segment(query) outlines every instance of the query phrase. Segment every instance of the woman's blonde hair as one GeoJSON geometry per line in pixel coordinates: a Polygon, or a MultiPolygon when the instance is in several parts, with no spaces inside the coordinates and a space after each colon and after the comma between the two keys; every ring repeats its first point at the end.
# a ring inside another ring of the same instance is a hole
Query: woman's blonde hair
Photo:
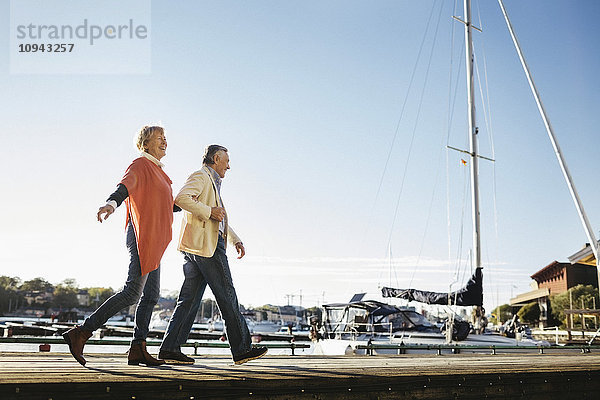
{"type": "Polygon", "coordinates": [[[157,126],[143,126],[138,133],[135,138],[135,144],[138,149],[143,152],[145,150],[144,146],[146,143],[152,136],[155,131],[157,131],[164,134],[164,128],[157,126]]]}

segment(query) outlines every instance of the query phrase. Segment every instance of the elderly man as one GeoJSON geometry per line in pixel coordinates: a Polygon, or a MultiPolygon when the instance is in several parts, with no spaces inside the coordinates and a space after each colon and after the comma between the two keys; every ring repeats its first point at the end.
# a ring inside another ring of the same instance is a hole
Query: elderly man
{"type": "Polygon", "coordinates": [[[178,249],[183,252],[184,258],[183,268],[185,277],[176,306],[167,328],[159,353],[159,358],[169,363],[179,363],[192,364],[195,360],[182,353],[180,346],[186,342],[204,293],[207,284],[210,286],[226,324],[227,335],[235,364],[241,364],[263,356],[267,351],[266,347],[252,347],[250,334],[245,320],[241,314],[226,255],[226,243],[234,244],[240,259],[245,255],[245,249],[240,239],[228,224],[227,214],[220,195],[221,182],[229,168],[229,156],[226,148],[218,145],[211,145],[206,148],[202,168],[191,175],[175,199],[175,204],[184,210],[184,216],[178,249]]]}

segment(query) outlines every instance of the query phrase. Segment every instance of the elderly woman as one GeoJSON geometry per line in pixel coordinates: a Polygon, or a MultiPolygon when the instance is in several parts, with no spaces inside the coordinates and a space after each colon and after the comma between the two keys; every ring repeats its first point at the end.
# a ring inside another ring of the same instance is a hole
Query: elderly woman
{"type": "Polygon", "coordinates": [[[101,207],[97,214],[98,221],[106,220],[124,200],[127,206],[126,233],[126,242],[130,257],[130,261],[127,280],[123,289],[108,299],[79,326],[74,327],[63,334],[73,356],[80,364],[85,365],[86,361],[83,355],[83,347],[94,331],[99,328],[111,317],[121,310],[136,303],[134,335],[128,357],[128,364],[154,366],[165,362],[154,358],[146,351],[146,342],[152,311],[159,298],[160,282],[160,260],[171,239],[174,203],[171,186],[172,182],[162,169],[163,165],[160,161],[166,154],[167,144],[164,129],[158,126],[144,126],[137,135],[136,144],[142,155],[131,163],[117,189],[107,200],[107,204],[101,207]]]}

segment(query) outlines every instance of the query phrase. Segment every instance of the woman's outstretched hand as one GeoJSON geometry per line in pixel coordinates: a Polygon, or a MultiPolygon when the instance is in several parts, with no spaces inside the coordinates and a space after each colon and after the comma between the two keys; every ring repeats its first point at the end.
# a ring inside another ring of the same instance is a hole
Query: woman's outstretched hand
{"type": "Polygon", "coordinates": [[[107,205],[100,207],[98,212],[97,214],[97,218],[100,223],[102,223],[102,221],[107,219],[115,210],[114,209],[111,205],[107,205]],[[102,219],[102,214],[107,214],[103,217],[102,219]]]}

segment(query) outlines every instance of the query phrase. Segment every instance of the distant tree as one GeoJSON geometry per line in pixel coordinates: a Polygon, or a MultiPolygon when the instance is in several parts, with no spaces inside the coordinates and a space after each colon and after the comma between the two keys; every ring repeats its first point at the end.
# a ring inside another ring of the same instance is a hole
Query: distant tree
{"type": "Polygon", "coordinates": [[[19,287],[21,283],[21,279],[17,277],[0,276],[0,288],[2,288],[10,290],[18,290],[19,287]]]}
{"type": "Polygon", "coordinates": [[[83,290],[87,290],[90,300],[90,304],[96,307],[101,304],[105,301],[115,293],[112,288],[95,287],[93,288],[87,288],[83,290]]]}
{"type": "Polygon", "coordinates": [[[489,321],[496,325],[501,324],[512,318],[513,314],[512,313],[512,307],[508,304],[504,304],[497,307],[492,311],[492,315],[489,321]]]}
{"type": "Polygon", "coordinates": [[[20,286],[20,290],[29,291],[44,291],[48,289],[53,288],[53,286],[51,283],[40,277],[38,277],[31,280],[26,281],[20,286]]]}
{"type": "Polygon", "coordinates": [[[176,300],[178,297],[179,291],[170,291],[167,293],[161,292],[161,297],[171,300],[176,300]]]}
{"type": "Polygon", "coordinates": [[[17,277],[0,276],[0,315],[15,310],[19,304],[23,304],[24,298],[22,294],[18,290],[21,280],[17,277]]]}
{"type": "Polygon", "coordinates": [[[561,325],[561,320],[557,319],[553,312],[553,309],[551,301],[547,301],[547,322],[548,326],[552,327],[561,325]]]}
{"type": "Polygon", "coordinates": [[[204,318],[209,319],[213,317],[213,311],[216,315],[219,311],[218,307],[216,303],[213,299],[207,298],[208,299],[203,299],[200,307],[198,311],[198,314],[200,318],[204,318]]]}
{"type": "Polygon", "coordinates": [[[255,308],[256,310],[267,311],[275,312],[279,312],[279,308],[280,307],[269,304],[268,304],[255,308]]]}
{"type": "Polygon", "coordinates": [[[257,319],[260,320],[267,320],[268,316],[267,311],[273,312],[274,313],[278,313],[280,310],[278,306],[276,306],[269,304],[265,304],[267,305],[260,306],[253,309],[257,319]]]}
{"type": "Polygon", "coordinates": [[[540,315],[540,311],[539,306],[537,302],[532,302],[525,305],[519,310],[517,314],[522,322],[531,324],[535,323],[539,321],[540,315]]]}
{"type": "Polygon", "coordinates": [[[308,318],[312,316],[316,316],[320,319],[321,319],[322,313],[322,309],[319,307],[315,307],[306,308],[305,313],[307,317],[308,318]]]}
{"type": "Polygon", "coordinates": [[[263,310],[257,309],[259,308],[256,308],[249,310],[254,313],[254,316],[255,320],[260,321],[267,320],[267,312],[263,310]]]}
{"type": "Polygon", "coordinates": [[[78,306],[78,301],[77,296],[79,289],[74,279],[65,279],[64,281],[54,287],[54,305],[60,308],[67,308],[65,309],[73,308],[78,306]]]}
{"type": "MultiPolygon", "coordinates": [[[[569,289],[569,291],[554,295],[550,297],[551,311],[553,318],[561,323],[561,327],[566,325],[566,315],[563,310],[570,309],[571,297],[572,299],[573,309],[582,309],[582,301],[584,308],[592,308],[594,304],[594,300],[597,307],[600,305],[598,290],[591,285],[585,285],[581,284],[569,289]]],[[[579,316],[574,316],[574,323],[579,323],[580,319],[579,316]]]]}
{"type": "Polygon", "coordinates": [[[59,284],[65,287],[67,287],[79,290],[76,280],[72,278],[69,278],[65,279],[59,284]]]}

